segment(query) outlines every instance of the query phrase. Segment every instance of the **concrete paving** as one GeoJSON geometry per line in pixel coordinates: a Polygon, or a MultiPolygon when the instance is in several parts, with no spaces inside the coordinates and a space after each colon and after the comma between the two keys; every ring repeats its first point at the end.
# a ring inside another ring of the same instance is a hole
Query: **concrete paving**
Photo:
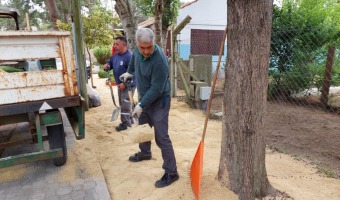
{"type": "MultiPolygon", "coordinates": [[[[54,165],[52,160],[38,161],[4,168],[0,168],[0,200],[55,200],[82,200],[109,200],[110,196],[102,170],[95,154],[85,147],[80,140],[76,140],[72,129],[68,124],[64,122],[64,128],[67,135],[66,138],[68,153],[67,161],[65,165],[58,167],[54,165]]],[[[15,126],[11,126],[13,133],[11,140],[16,140],[17,138],[30,137],[29,128],[28,123],[20,123],[15,126]]],[[[36,151],[37,147],[33,145],[26,145],[24,146],[7,148],[3,153],[2,157],[16,154],[21,152],[36,151]]],[[[48,148],[47,140],[44,144],[44,148],[48,148]]],[[[8,133],[9,130],[0,130],[5,131],[8,133]]]]}

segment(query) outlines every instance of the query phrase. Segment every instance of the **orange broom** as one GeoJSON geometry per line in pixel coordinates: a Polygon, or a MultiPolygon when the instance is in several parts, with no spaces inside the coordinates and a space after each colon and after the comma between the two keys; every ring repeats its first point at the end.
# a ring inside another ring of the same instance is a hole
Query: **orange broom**
{"type": "Polygon", "coordinates": [[[217,78],[218,72],[220,66],[221,58],[223,53],[224,47],[227,32],[227,28],[226,26],[223,37],[219,54],[219,57],[215,72],[213,79],[213,84],[211,90],[210,97],[208,103],[204,127],[201,141],[196,152],[194,159],[193,159],[190,171],[191,184],[193,192],[195,196],[196,200],[199,200],[200,195],[201,175],[202,177],[203,162],[204,142],[207,127],[207,123],[209,118],[211,105],[217,78]]]}

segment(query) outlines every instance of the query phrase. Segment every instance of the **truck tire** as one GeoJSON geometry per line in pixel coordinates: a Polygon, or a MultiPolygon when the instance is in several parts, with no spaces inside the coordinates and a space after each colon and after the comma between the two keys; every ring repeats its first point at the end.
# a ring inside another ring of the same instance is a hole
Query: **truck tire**
{"type": "Polygon", "coordinates": [[[48,139],[49,143],[50,149],[55,149],[62,148],[63,155],[62,157],[54,158],[53,159],[54,165],[57,166],[61,166],[65,164],[67,159],[67,152],[65,136],[64,131],[63,124],[58,124],[60,125],[47,126],[48,139]]]}

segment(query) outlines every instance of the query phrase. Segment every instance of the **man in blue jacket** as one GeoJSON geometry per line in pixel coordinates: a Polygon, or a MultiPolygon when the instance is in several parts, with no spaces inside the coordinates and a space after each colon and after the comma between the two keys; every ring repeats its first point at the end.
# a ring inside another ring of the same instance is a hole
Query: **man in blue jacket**
{"type": "MultiPolygon", "coordinates": [[[[127,127],[131,126],[131,103],[128,96],[128,90],[124,83],[118,79],[122,74],[126,72],[131,58],[131,52],[127,48],[127,42],[126,38],[122,36],[115,37],[114,47],[116,51],[114,55],[110,59],[103,67],[104,70],[108,70],[113,69],[113,72],[116,83],[118,86],[118,91],[119,103],[121,107],[121,123],[116,128],[117,131],[127,130],[127,127]]],[[[134,93],[135,89],[135,81],[133,81],[131,86],[132,94],[134,93]]]]}
{"type": "MultiPolygon", "coordinates": [[[[170,106],[170,94],[171,90],[169,78],[169,68],[167,58],[162,50],[155,42],[155,37],[153,31],[148,28],[139,28],[136,33],[137,48],[134,51],[127,72],[123,74],[120,78],[125,81],[130,78],[135,74],[137,82],[137,87],[139,102],[131,115],[139,117],[139,124],[148,124],[154,127],[155,140],[157,145],[161,150],[163,161],[163,168],[166,172],[161,179],[155,182],[155,186],[159,188],[167,186],[179,179],[177,169],[175,156],[171,140],[168,134],[168,122],[170,106]]],[[[150,160],[152,156],[151,151],[151,141],[147,141],[139,144],[140,151],[132,156],[129,157],[129,161],[134,162],[139,162],[145,160],[150,160]]]]}

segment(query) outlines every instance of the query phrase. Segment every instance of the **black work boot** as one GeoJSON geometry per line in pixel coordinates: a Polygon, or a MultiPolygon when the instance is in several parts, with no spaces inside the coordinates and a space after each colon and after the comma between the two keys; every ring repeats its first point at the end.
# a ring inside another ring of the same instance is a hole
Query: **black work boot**
{"type": "Polygon", "coordinates": [[[173,173],[168,173],[166,172],[160,180],[156,181],[155,186],[155,187],[160,188],[165,187],[171,184],[179,179],[179,176],[177,172],[173,173]]]}
{"type": "Polygon", "coordinates": [[[121,123],[120,122],[119,126],[118,126],[115,128],[117,132],[118,131],[119,132],[120,131],[128,129],[127,128],[127,126],[121,123]]]}
{"type": "Polygon", "coordinates": [[[150,160],[152,157],[151,153],[150,155],[143,154],[142,152],[137,152],[139,153],[136,153],[132,156],[129,157],[129,161],[134,162],[139,162],[145,160],[150,160]]]}

